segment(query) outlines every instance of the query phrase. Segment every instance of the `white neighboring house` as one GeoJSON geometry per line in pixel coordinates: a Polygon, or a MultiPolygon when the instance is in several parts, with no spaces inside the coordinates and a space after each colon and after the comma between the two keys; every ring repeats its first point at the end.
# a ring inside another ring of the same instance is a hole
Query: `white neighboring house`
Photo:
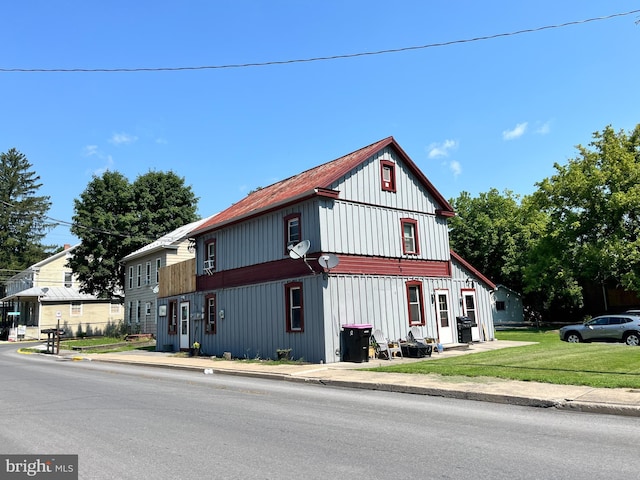
{"type": "Polygon", "coordinates": [[[120,262],[124,265],[125,277],[124,281],[125,303],[125,322],[131,333],[157,334],[157,300],[159,288],[159,273],[161,268],[185,261],[195,257],[195,252],[189,241],[188,235],[195,228],[209,218],[205,218],[181,227],[142,247],[123,258],[120,262]]]}
{"type": "Polygon", "coordinates": [[[120,299],[101,299],[93,295],[79,292],[79,282],[67,263],[77,245],[71,246],[67,244],[63,250],[29,267],[5,281],[6,296],[0,300],[5,307],[3,324],[11,326],[10,339],[37,339],[46,338],[46,334],[40,332],[45,329],[56,328],[59,322],[60,327],[64,328],[67,336],[75,336],[79,334],[96,335],[103,334],[110,325],[114,326],[123,320],[123,311],[120,299]]]}

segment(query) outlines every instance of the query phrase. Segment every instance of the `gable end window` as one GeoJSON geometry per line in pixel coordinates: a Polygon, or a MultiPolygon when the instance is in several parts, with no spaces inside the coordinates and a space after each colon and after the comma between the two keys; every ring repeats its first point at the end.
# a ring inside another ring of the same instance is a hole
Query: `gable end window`
{"type": "Polygon", "coordinates": [[[395,164],[392,162],[384,160],[380,162],[381,166],[381,187],[383,191],[396,192],[396,181],[395,164]]]}
{"type": "Polygon", "coordinates": [[[403,254],[410,254],[415,255],[419,254],[418,231],[417,221],[413,219],[401,219],[402,236],[402,240],[403,254]]]}
{"type": "Polygon", "coordinates": [[[304,332],[304,314],[303,307],[302,282],[293,282],[285,285],[286,324],[286,332],[304,332]]]}
{"type": "Polygon", "coordinates": [[[217,316],[216,301],[216,294],[210,294],[205,297],[206,310],[205,327],[205,334],[216,334],[217,328],[217,324],[216,320],[217,316]]]}
{"type": "Polygon", "coordinates": [[[297,213],[286,216],[284,219],[284,228],[285,250],[285,255],[289,255],[289,248],[297,244],[302,240],[301,223],[301,217],[300,213],[297,213]]]}

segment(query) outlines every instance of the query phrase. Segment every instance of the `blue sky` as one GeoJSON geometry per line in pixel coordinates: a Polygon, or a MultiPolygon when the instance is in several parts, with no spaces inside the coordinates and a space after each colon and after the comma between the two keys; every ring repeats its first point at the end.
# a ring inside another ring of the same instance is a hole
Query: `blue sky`
{"type": "MultiPolygon", "coordinates": [[[[317,61],[238,68],[209,68],[193,70],[114,72],[0,72],[0,152],[14,147],[26,155],[44,184],[39,192],[52,198],[50,217],[71,222],[74,202],[93,178],[108,169],[125,174],[131,180],[152,170],[177,172],[199,197],[199,215],[208,217],[244,197],[251,189],[272,183],[392,135],[447,199],[467,190],[473,195],[495,188],[529,195],[535,188],[535,183],[553,174],[553,162],[563,163],[576,156],[575,145],[589,143],[592,134],[608,125],[628,131],[640,122],[639,77],[640,13],[529,33],[427,48],[402,49],[514,32],[640,10],[638,0],[485,0],[378,1],[374,0],[273,1],[243,0],[215,1],[73,1],[27,0],[0,4],[0,69],[125,69],[221,66],[337,56],[396,49],[400,52],[317,61]]],[[[51,244],[77,243],[66,225],[59,225],[46,238],[51,244]]]]}

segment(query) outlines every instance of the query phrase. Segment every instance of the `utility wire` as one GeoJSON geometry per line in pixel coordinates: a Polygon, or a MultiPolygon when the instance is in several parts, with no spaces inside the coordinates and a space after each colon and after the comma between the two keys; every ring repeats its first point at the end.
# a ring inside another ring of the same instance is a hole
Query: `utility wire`
{"type": "MultiPolygon", "coordinates": [[[[468,43],[524,34],[588,23],[626,16],[636,13],[640,13],[640,9],[631,11],[558,24],[489,35],[429,44],[366,52],[288,60],[250,63],[177,67],[123,68],[53,68],[49,69],[43,68],[0,68],[0,72],[39,73],[84,73],[117,72],[121,73],[136,72],[190,71],[201,70],[228,69],[269,66],[334,60],[394,53],[468,43]]],[[[634,23],[639,24],[640,20],[634,23]]]]}

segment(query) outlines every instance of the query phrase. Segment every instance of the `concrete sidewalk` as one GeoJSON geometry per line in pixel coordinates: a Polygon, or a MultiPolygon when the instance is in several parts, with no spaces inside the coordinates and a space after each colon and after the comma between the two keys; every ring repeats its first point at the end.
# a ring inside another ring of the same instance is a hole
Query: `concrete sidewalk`
{"type": "MultiPolygon", "coordinates": [[[[229,374],[326,385],[330,386],[378,390],[530,406],[547,407],[585,412],[634,416],[640,416],[640,389],[610,389],[505,380],[494,378],[449,377],[432,374],[426,375],[387,373],[365,371],[361,369],[405,362],[422,361],[426,359],[371,360],[364,363],[306,364],[275,364],[217,359],[209,357],[181,357],[170,353],[133,351],[119,353],[97,354],[78,354],[70,352],[61,353],[61,357],[73,360],[85,360],[194,370],[207,374],[229,374]]],[[[430,360],[490,350],[525,345],[525,342],[494,341],[474,344],[464,348],[450,348],[439,354],[435,352],[430,360]]]]}

